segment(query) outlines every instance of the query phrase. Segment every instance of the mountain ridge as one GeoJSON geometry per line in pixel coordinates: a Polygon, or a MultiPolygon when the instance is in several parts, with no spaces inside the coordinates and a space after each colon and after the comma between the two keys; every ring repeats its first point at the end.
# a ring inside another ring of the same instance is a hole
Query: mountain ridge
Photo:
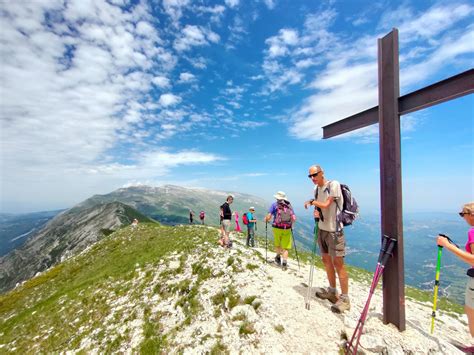
{"type": "MultiPolygon", "coordinates": [[[[312,297],[310,310],[305,310],[306,280],[309,273],[308,256],[300,255],[301,271],[296,260],[291,259],[287,273],[265,261],[263,244],[257,249],[245,248],[242,234],[232,233],[235,247],[228,251],[217,246],[218,229],[210,226],[181,226],[171,227],[143,222],[134,229],[129,226],[112,233],[80,254],[50,269],[0,298],[0,349],[9,352],[102,352],[179,353],[316,353],[339,354],[345,338],[350,337],[367,297],[371,274],[360,270],[349,269],[352,309],[342,315],[331,313],[329,302],[312,297]]],[[[460,353],[447,341],[454,338],[465,343],[469,341],[465,317],[447,310],[438,310],[434,337],[427,333],[431,312],[431,304],[407,296],[407,331],[400,333],[392,326],[383,324],[381,318],[381,290],[377,289],[373,298],[361,343],[364,353],[460,353]]],[[[326,283],[325,270],[315,267],[314,286],[326,283]]],[[[268,251],[269,260],[274,254],[268,251]]]]}
{"type": "Polygon", "coordinates": [[[36,274],[81,251],[123,225],[130,224],[133,219],[137,217],[144,221],[152,221],[148,218],[130,207],[120,202],[113,203],[101,204],[79,210],[70,209],[60,213],[46,224],[39,232],[32,237],[21,247],[0,258],[0,291],[3,292],[13,287],[18,283],[30,278],[36,274]]]}

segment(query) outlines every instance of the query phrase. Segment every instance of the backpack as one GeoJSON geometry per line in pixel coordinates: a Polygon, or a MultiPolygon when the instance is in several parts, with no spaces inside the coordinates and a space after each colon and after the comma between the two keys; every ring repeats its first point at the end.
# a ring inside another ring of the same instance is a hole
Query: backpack
{"type": "Polygon", "coordinates": [[[294,217],[294,213],[291,205],[288,201],[282,200],[278,200],[276,207],[276,214],[274,222],[272,225],[273,227],[281,229],[291,229],[294,217]]]}
{"type": "Polygon", "coordinates": [[[242,221],[244,225],[248,225],[249,223],[248,214],[246,213],[245,212],[242,216],[242,221]]]}
{"type": "MultiPolygon", "coordinates": [[[[336,201],[336,206],[339,211],[336,218],[336,223],[342,223],[343,226],[351,225],[358,216],[359,212],[358,204],[354,197],[353,197],[349,187],[344,184],[340,184],[343,200],[343,205],[341,209],[336,201]]],[[[316,189],[315,198],[317,201],[318,193],[318,189],[316,189]]],[[[329,186],[330,189],[330,183],[329,186]]]]}
{"type": "Polygon", "coordinates": [[[351,225],[358,216],[359,212],[358,203],[352,195],[352,193],[347,185],[343,184],[340,184],[343,198],[343,205],[342,209],[337,217],[337,222],[341,222],[344,226],[351,225]]]}
{"type": "Polygon", "coordinates": [[[206,212],[202,211],[200,213],[200,219],[204,219],[205,217],[205,213],[206,212]]]}

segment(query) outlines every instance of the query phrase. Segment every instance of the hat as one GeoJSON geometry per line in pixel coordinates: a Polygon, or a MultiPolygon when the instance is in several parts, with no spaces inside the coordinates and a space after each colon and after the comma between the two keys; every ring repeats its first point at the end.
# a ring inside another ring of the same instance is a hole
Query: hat
{"type": "Polygon", "coordinates": [[[248,208],[250,209],[248,210],[254,210],[256,209],[252,206],[248,208]]]}
{"type": "Polygon", "coordinates": [[[286,194],[282,191],[278,191],[274,196],[277,200],[287,200],[287,198],[286,194]]]}

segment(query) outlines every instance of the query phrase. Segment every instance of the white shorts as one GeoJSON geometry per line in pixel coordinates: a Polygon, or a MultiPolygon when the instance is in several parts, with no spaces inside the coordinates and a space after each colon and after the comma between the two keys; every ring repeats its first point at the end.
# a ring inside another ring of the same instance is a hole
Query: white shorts
{"type": "Polygon", "coordinates": [[[222,223],[223,228],[226,233],[230,232],[231,226],[231,220],[224,219],[221,223],[222,223]]]}
{"type": "Polygon", "coordinates": [[[474,309],[474,277],[468,277],[469,280],[468,281],[466,286],[465,301],[465,305],[473,309],[474,309]]]}

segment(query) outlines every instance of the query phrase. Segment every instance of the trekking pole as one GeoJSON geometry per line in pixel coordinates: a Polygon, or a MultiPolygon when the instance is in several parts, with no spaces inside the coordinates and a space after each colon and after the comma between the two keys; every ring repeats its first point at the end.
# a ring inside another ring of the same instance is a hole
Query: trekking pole
{"type": "Polygon", "coordinates": [[[441,262],[442,251],[443,247],[438,245],[437,261],[435,278],[434,291],[433,302],[433,306],[431,318],[431,329],[430,333],[433,334],[434,330],[434,323],[436,315],[437,302],[437,298],[439,285],[439,278],[440,274],[441,262]]]}
{"type": "Polygon", "coordinates": [[[268,227],[268,221],[266,221],[265,228],[265,259],[267,264],[268,262],[267,256],[268,242],[268,238],[267,234],[268,230],[267,225],[268,227]]]}
{"type": "MultiPolygon", "coordinates": [[[[440,282],[439,282],[441,263],[442,251],[443,247],[438,245],[437,261],[435,279],[434,291],[433,300],[433,306],[431,318],[431,328],[430,333],[433,334],[434,330],[434,324],[436,315],[437,303],[437,299],[439,287],[440,282]]],[[[459,246],[446,235],[440,233],[439,235],[445,238],[451,243],[457,247],[459,248],[459,246]]]]}
{"type": "Polygon", "coordinates": [[[382,239],[382,245],[381,247],[378,261],[370,289],[369,295],[356,327],[350,341],[346,345],[345,354],[357,354],[357,350],[365,321],[367,317],[370,303],[372,297],[378,284],[379,280],[383,273],[384,268],[389,256],[391,255],[396,244],[397,240],[384,235],[382,239]],[[355,346],[353,344],[355,339],[355,346]]]}
{"type": "Polygon", "coordinates": [[[312,256],[310,270],[308,284],[308,288],[305,301],[305,308],[310,311],[311,292],[313,280],[314,268],[315,260],[316,248],[318,229],[318,222],[316,218],[315,217],[314,238],[314,243],[312,252],[312,256]]]}
{"type": "Polygon", "coordinates": [[[293,243],[294,247],[297,260],[298,264],[298,267],[300,271],[300,264],[298,255],[296,245],[295,239],[294,237],[292,227],[291,229],[291,234],[293,241],[293,243]]]}

